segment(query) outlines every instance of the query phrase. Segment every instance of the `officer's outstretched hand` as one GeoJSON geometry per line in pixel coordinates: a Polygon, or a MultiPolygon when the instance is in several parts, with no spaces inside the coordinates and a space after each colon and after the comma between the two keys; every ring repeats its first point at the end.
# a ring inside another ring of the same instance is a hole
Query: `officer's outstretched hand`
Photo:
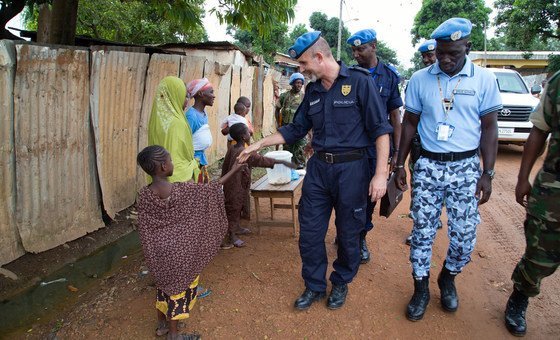
{"type": "Polygon", "coordinates": [[[489,200],[492,190],[492,186],[491,179],[490,177],[486,175],[482,175],[479,179],[477,183],[475,194],[475,195],[478,200],[478,205],[481,205],[485,203],[489,200]],[[482,196],[481,194],[482,191],[482,196]]]}
{"type": "Polygon", "coordinates": [[[239,163],[245,163],[247,160],[251,155],[252,154],[256,152],[260,149],[260,145],[257,141],[256,143],[250,145],[241,152],[237,159],[239,163]]]}
{"type": "Polygon", "coordinates": [[[395,183],[397,188],[402,191],[406,191],[408,187],[407,185],[406,172],[403,168],[397,168],[395,171],[395,183]]]}
{"type": "Polygon", "coordinates": [[[379,200],[385,195],[387,184],[387,180],[385,176],[381,175],[375,175],[372,179],[370,183],[369,190],[369,194],[371,197],[371,202],[375,202],[379,200]]]}

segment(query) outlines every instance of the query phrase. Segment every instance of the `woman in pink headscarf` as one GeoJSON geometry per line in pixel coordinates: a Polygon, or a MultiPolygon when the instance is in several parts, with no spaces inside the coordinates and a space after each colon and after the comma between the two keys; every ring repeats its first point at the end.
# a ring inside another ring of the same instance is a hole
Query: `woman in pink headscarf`
{"type": "Polygon", "coordinates": [[[206,78],[192,80],[187,85],[187,99],[194,98],[194,105],[187,110],[185,114],[192,131],[193,137],[193,143],[195,152],[194,157],[199,161],[201,169],[201,177],[198,182],[209,182],[209,177],[207,169],[208,162],[204,151],[211,146],[213,140],[208,121],[208,117],[204,107],[208,106],[212,106],[215,98],[213,86],[206,78]]]}

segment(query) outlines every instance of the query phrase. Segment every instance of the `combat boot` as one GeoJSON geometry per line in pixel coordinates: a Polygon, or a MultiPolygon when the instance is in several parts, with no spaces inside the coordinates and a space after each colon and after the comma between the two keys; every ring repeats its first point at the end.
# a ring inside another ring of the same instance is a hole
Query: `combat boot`
{"type": "Polygon", "coordinates": [[[458,298],[456,289],[454,281],[456,274],[453,274],[446,268],[444,263],[442,270],[439,275],[437,280],[440,290],[441,304],[444,310],[450,312],[455,312],[458,307],[458,298]]]}
{"type": "Polygon", "coordinates": [[[361,235],[360,238],[360,257],[361,255],[360,263],[363,264],[368,263],[370,260],[370,253],[368,249],[367,244],[365,237],[365,235],[361,235]]]}
{"type": "Polygon", "coordinates": [[[414,293],[407,307],[406,315],[409,321],[417,321],[422,319],[427,307],[430,300],[429,283],[429,275],[420,279],[414,279],[414,293]]]}
{"type": "Polygon", "coordinates": [[[525,316],[528,305],[528,297],[521,292],[514,288],[514,289],[507,302],[505,313],[505,321],[506,327],[511,334],[517,336],[525,336],[527,327],[526,324],[526,318],[525,316]]]}

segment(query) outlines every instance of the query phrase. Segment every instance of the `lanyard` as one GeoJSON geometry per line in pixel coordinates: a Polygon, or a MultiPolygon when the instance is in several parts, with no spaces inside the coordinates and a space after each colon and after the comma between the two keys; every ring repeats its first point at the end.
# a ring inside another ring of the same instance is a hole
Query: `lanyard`
{"type": "Polygon", "coordinates": [[[455,94],[455,92],[460,83],[463,77],[459,76],[459,79],[451,93],[451,96],[449,100],[445,99],[441,85],[440,79],[439,75],[437,75],[437,79],[440,96],[444,111],[445,115],[445,120],[447,120],[449,113],[449,112],[453,106],[455,94]]]}

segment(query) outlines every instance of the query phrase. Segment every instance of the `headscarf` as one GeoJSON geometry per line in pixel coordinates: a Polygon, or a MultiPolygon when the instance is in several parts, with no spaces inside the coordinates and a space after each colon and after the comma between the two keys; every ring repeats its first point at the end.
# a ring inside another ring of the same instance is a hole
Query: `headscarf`
{"type": "Polygon", "coordinates": [[[203,78],[201,79],[197,79],[190,81],[187,85],[187,97],[190,99],[194,97],[199,91],[203,91],[205,90],[213,87],[212,85],[207,78],[203,78]]]}
{"type": "Polygon", "coordinates": [[[291,75],[289,79],[289,85],[292,85],[294,81],[299,80],[301,80],[303,82],[305,81],[304,77],[301,73],[297,73],[297,72],[291,75]]]}
{"type": "Polygon", "coordinates": [[[194,151],[192,137],[192,132],[183,113],[182,108],[186,94],[186,90],[183,80],[173,76],[168,76],[161,80],[156,90],[148,126],[148,145],[158,145],[162,146],[169,151],[174,165],[174,170],[173,174],[169,179],[170,182],[183,182],[197,179],[199,174],[198,163],[194,157],[194,151]]]}

